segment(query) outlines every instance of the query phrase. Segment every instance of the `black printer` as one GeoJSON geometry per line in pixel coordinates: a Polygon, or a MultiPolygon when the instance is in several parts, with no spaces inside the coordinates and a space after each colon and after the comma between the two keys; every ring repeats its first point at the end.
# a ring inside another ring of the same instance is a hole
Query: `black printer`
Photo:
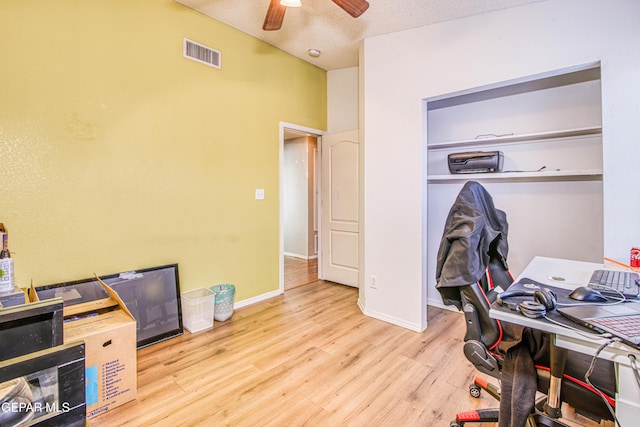
{"type": "Polygon", "coordinates": [[[454,174],[475,173],[496,173],[502,171],[503,163],[503,153],[499,151],[490,151],[488,152],[480,151],[474,152],[454,153],[448,154],[448,165],[450,173],[454,174]]]}

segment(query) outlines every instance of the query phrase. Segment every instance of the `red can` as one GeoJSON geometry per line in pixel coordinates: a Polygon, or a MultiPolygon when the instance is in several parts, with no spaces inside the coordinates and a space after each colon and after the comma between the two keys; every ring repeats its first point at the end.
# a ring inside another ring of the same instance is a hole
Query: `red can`
{"type": "Polygon", "coordinates": [[[632,248],[631,247],[630,258],[630,266],[633,267],[640,268],[640,248],[636,247],[632,248]]]}

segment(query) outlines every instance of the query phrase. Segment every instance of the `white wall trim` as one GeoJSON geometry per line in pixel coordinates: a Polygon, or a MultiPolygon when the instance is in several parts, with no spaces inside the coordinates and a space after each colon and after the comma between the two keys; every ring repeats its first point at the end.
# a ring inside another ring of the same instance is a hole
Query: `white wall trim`
{"type": "Polygon", "coordinates": [[[318,255],[309,255],[309,256],[298,254],[291,252],[284,252],[284,256],[291,256],[289,257],[299,258],[304,260],[307,261],[318,258],[318,255]]]}
{"type": "Polygon", "coordinates": [[[457,312],[461,312],[452,306],[449,306],[445,305],[442,301],[431,299],[427,299],[427,305],[450,311],[457,312]]]}
{"type": "Polygon", "coordinates": [[[307,260],[311,259],[312,257],[302,254],[294,253],[286,251],[284,251],[283,253],[285,257],[286,256],[307,260]]]}
{"type": "Polygon", "coordinates": [[[276,297],[282,294],[282,291],[278,290],[279,291],[273,291],[263,294],[244,300],[234,303],[234,309],[238,309],[244,307],[260,302],[276,297]]]}
{"type": "MultiPolygon", "coordinates": [[[[284,293],[284,199],[282,196],[284,193],[284,130],[289,129],[302,132],[321,138],[325,132],[320,130],[282,121],[279,124],[279,208],[279,290],[279,294],[284,293]]],[[[321,220],[320,211],[318,214],[318,223],[320,228],[321,220]]],[[[320,141],[318,141],[318,146],[320,145],[320,141]]]]}
{"type": "Polygon", "coordinates": [[[423,332],[426,328],[426,323],[423,328],[423,326],[419,324],[411,322],[407,322],[403,319],[387,315],[385,313],[374,311],[369,311],[365,309],[362,313],[368,316],[389,323],[411,330],[418,332],[423,332]]]}

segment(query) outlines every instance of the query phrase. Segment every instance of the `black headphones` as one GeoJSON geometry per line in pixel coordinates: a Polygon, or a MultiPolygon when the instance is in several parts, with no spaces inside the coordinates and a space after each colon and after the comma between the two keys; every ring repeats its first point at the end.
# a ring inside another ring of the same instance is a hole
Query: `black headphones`
{"type": "Polygon", "coordinates": [[[557,305],[557,299],[555,293],[548,289],[540,289],[533,291],[526,291],[522,290],[514,291],[507,291],[498,295],[496,300],[500,306],[505,306],[513,311],[518,311],[528,318],[541,318],[545,316],[547,312],[555,309],[557,305]],[[511,303],[504,300],[511,297],[521,297],[523,296],[533,296],[534,300],[532,301],[523,301],[519,303],[511,303]]]}

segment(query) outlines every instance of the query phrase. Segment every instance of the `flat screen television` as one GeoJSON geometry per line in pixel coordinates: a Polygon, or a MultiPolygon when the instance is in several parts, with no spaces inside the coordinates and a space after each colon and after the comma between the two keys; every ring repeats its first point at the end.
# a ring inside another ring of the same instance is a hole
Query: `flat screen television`
{"type": "Polygon", "coordinates": [[[50,300],[27,304],[23,304],[7,308],[0,309],[0,357],[0,362],[9,359],[63,344],[63,302],[60,298],[50,299],[50,300]]]}
{"type": "MultiPolygon", "coordinates": [[[[137,326],[137,349],[183,334],[183,330],[178,265],[174,264],[165,265],[103,276],[99,278],[116,291],[136,320],[137,326]]],[[[95,277],[75,281],[42,286],[35,289],[40,300],[56,297],[61,297],[67,306],[109,297],[95,277]]]]}

